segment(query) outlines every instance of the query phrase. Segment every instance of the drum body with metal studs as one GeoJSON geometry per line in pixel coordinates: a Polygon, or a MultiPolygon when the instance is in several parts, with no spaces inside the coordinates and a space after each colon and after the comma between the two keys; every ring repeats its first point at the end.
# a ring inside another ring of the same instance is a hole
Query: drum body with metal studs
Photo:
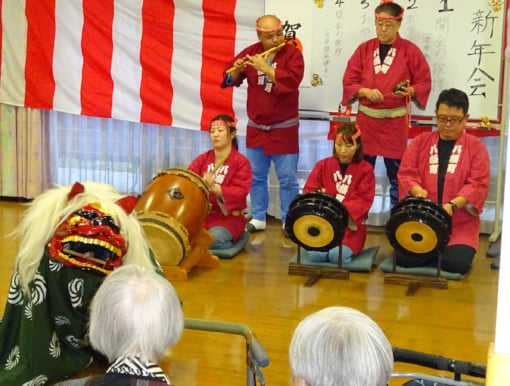
{"type": "Polygon", "coordinates": [[[341,244],[348,222],[348,214],[347,210],[343,204],[332,196],[325,193],[317,192],[309,192],[298,196],[294,199],[290,206],[286,217],[285,228],[291,239],[297,244],[308,250],[327,251],[332,248],[341,244]]]}
{"type": "Polygon", "coordinates": [[[193,238],[199,234],[210,208],[209,193],[206,185],[200,176],[187,169],[174,168],[165,170],[159,173],[150,181],[135,208],[138,218],[152,246],[159,262],[163,265],[177,265],[189,252],[194,243],[193,238]]]}
{"type": "Polygon", "coordinates": [[[407,197],[396,204],[392,209],[390,214],[390,218],[386,225],[386,233],[389,241],[395,250],[405,255],[428,258],[437,256],[447,245],[450,239],[452,225],[450,215],[445,211],[443,207],[428,199],[423,198],[407,197]]]}

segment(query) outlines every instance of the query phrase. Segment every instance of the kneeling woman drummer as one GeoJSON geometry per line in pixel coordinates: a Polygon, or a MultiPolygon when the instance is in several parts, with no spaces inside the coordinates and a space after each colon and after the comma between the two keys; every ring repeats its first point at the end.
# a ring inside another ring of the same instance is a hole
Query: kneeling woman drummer
{"type": "MultiPolygon", "coordinates": [[[[364,222],[372,205],[375,194],[375,178],[374,171],[371,165],[363,159],[363,149],[361,135],[361,130],[358,125],[353,122],[344,122],[336,131],[334,139],[333,152],[332,156],[318,161],[311,172],[303,188],[303,193],[318,191],[331,195],[341,202],[345,207],[349,215],[349,225],[346,229],[342,241],[342,263],[350,262],[364,247],[367,231],[364,222]]],[[[327,251],[308,251],[309,261],[318,262],[327,262],[338,263],[339,255],[339,247],[335,247],[327,251]]]]}

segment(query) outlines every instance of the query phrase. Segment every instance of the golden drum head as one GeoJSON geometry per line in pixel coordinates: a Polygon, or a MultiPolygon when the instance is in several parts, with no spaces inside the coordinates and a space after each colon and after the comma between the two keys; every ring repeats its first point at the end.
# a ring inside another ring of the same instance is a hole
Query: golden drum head
{"type": "Polygon", "coordinates": [[[419,198],[409,197],[396,204],[391,212],[390,219],[386,225],[386,233],[391,245],[399,252],[405,255],[427,257],[434,257],[447,246],[451,233],[451,218],[442,206],[430,200],[419,198]]]}
{"type": "Polygon", "coordinates": [[[348,224],[348,213],[344,205],[333,197],[327,194],[318,192],[311,192],[300,195],[294,199],[289,208],[285,223],[285,229],[293,241],[297,244],[308,250],[313,250],[326,251],[340,244],[346,228],[348,224]]]}
{"type": "Polygon", "coordinates": [[[165,266],[177,266],[190,250],[188,230],[174,218],[160,212],[140,212],[137,216],[144,230],[159,263],[165,266]]]}

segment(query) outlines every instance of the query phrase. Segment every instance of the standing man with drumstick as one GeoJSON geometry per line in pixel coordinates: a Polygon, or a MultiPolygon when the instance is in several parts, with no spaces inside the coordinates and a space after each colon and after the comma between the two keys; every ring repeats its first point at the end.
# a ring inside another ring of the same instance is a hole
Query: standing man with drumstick
{"type": "Polygon", "coordinates": [[[299,101],[299,85],[304,75],[304,60],[300,51],[293,45],[285,43],[281,20],[273,15],[264,15],[256,20],[258,42],[247,47],[231,60],[226,63],[224,80],[221,87],[240,86],[246,78],[247,86],[247,109],[248,121],[246,138],[247,156],[252,166],[253,178],[250,194],[252,218],[245,228],[251,232],[266,230],[266,217],[269,201],[268,175],[272,161],[279,181],[279,188],[281,216],[283,225],[290,204],[299,192],[297,172],[299,145],[298,141],[299,115],[298,107],[299,101]]]}
{"type": "Polygon", "coordinates": [[[400,37],[398,32],[402,22],[404,8],[390,0],[384,0],[375,8],[375,24],[377,37],[360,44],[349,60],[343,78],[343,92],[342,105],[349,105],[358,100],[359,104],[356,122],[364,129],[364,141],[365,159],[375,166],[377,156],[383,156],[390,187],[390,199],[392,208],[398,201],[398,188],[397,173],[403,153],[406,148],[408,139],[408,128],[410,124],[410,104],[411,100],[421,109],[425,108],[431,89],[431,76],[429,66],[422,52],[414,43],[400,37]]]}

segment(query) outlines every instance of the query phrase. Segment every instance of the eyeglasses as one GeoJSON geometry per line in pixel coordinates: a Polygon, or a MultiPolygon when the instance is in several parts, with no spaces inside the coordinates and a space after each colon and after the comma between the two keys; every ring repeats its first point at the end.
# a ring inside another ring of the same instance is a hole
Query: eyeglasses
{"type": "Polygon", "coordinates": [[[453,125],[455,125],[461,122],[465,117],[465,115],[461,117],[449,117],[440,115],[438,116],[437,117],[437,121],[444,124],[446,123],[450,123],[453,125]]]}
{"type": "Polygon", "coordinates": [[[375,23],[376,27],[381,28],[385,27],[387,29],[397,28],[398,24],[399,23],[387,21],[376,21],[375,23]]]}

